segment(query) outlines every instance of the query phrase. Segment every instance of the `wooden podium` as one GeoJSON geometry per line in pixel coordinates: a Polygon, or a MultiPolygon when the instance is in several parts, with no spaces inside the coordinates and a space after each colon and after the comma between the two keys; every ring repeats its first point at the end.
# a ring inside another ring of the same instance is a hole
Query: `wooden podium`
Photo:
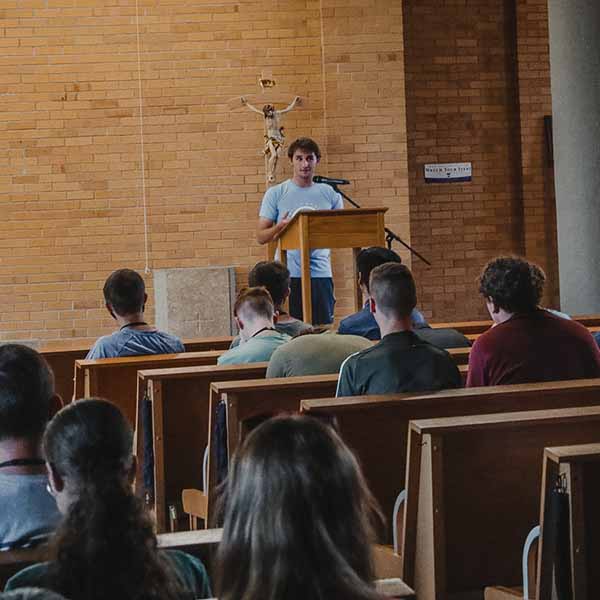
{"type": "Polygon", "coordinates": [[[384,215],[388,208],[371,208],[330,210],[303,210],[296,213],[274,243],[270,243],[268,249],[268,260],[274,260],[276,248],[279,252],[279,258],[283,265],[287,263],[285,250],[300,249],[303,320],[308,323],[312,323],[311,281],[310,274],[310,250],[321,248],[353,248],[354,290],[355,311],[361,310],[361,293],[358,281],[356,266],[356,256],[361,248],[372,246],[385,246],[384,215]]]}

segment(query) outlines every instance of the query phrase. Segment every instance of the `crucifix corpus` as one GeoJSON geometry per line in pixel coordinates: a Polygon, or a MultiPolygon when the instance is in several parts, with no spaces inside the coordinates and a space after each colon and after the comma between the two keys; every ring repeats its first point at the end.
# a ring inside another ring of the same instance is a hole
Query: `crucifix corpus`
{"type": "Polygon", "coordinates": [[[273,184],[276,179],[276,174],[277,164],[283,150],[285,139],[284,128],[281,124],[280,116],[286,113],[301,105],[303,100],[297,95],[290,104],[285,108],[277,110],[273,104],[266,104],[261,108],[256,107],[248,101],[246,97],[241,97],[241,103],[251,110],[263,116],[264,120],[264,149],[266,177],[267,185],[273,184]]]}

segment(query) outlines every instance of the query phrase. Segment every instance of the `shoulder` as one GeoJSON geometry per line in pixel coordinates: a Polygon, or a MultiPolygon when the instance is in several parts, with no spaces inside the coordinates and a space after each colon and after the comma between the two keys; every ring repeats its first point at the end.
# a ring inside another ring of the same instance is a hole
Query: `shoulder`
{"type": "Polygon", "coordinates": [[[179,337],[169,333],[162,331],[155,331],[156,335],[162,339],[166,344],[172,348],[174,352],[185,352],[185,347],[182,341],[179,337]]]}
{"type": "Polygon", "coordinates": [[[208,575],[204,565],[198,558],[184,552],[176,550],[167,550],[160,553],[170,564],[186,590],[193,592],[196,598],[206,598],[211,596],[211,592],[208,575]]]}
{"type": "Polygon", "coordinates": [[[290,183],[290,179],[284,181],[279,184],[269,187],[266,191],[263,197],[264,199],[273,200],[277,200],[282,196],[289,191],[290,183]]]}
{"type": "Polygon", "coordinates": [[[45,562],[32,565],[25,568],[13,575],[7,582],[5,586],[5,591],[8,591],[25,587],[45,587],[45,580],[47,576],[50,564],[51,563],[45,562]]]}
{"type": "Polygon", "coordinates": [[[100,337],[93,345],[85,358],[88,359],[109,358],[118,356],[118,351],[119,347],[123,342],[121,332],[114,332],[114,333],[100,337]]]}

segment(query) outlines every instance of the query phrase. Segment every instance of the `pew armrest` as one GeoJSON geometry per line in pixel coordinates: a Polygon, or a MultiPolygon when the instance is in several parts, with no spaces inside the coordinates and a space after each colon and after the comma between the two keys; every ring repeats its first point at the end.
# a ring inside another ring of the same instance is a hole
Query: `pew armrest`
{"type": "Polygon", "coordinates": [[[527,537],[524,544],[522,558],[523,584],[523,600],[533,600],[535,593],[535,566],[538,546],[538,542],[540,535],[540,525],[533,527],[527,537]]]}
{"type": "Polygon", "coordinates": [[[399,545],[399,541],[398,520],[400,510],[403,506],[406,501],[406,490],[402,490],[398,495],[395,501],[393,510],[392,521],[393,545],[394,553],[398,554],[399,545]]]}

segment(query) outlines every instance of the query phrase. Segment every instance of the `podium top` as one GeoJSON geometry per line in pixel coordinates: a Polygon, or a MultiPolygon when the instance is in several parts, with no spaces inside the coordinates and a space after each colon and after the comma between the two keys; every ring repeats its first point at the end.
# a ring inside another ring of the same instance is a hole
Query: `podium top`
{"type": "Polygon", "coordinates": [[[384,215],[388,208],[384,207],[322,210],[299,210],[281,232],[277,241],[280,250],[307,248],[357,248],[378,245],[383,246],[385,242],[384,221],[384,215]]]}

